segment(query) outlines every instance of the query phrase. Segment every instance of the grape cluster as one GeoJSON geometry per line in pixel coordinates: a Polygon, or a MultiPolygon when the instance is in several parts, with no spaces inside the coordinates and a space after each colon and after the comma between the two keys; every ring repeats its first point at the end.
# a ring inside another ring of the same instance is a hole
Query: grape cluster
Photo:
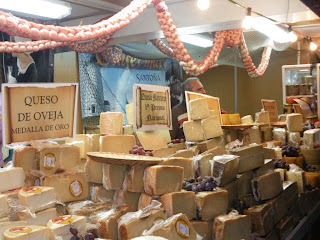
{"type": "Polygon", "coordinates": [[[317,172],[316,168],[309,165],[308,165],[305,161],[303,165],[303,170],[307,172],[317,172]]]}
{"type": "Polygon", "coordinates": [[[172,144],[184,143],[186,141],[183,139],[173,139],[172,142],[172,144]]]}
{"type": "Polygon", "coordinates": [[[81,234],[75,226],[71,226],[70,229],[71,234],[73,235],[70,240],[93,240],[95,239],[93,234],[91,233],[86,233],[85,235],[81,234]]]}
{"type": "Polygon", "coordinates": [[[281,159],[271,159],[273,160],[273,164],[275,169],[277,168],[286,169],[288,172],[290,169],[290,168],[289,164],[285,161],[281,159]]]}
{"type": "Polygon", "coordinates": [[[210,176],[205,176],[207,177],[197,177],[188,179],[184,179],[182,188],[187,191],[192,191],[196,193],[204,191],[213,191],[217,187],[217,183],[214,179],[214,178],[210,176]]]}
{"type": "Polygon", "coordinates": [[[281,146],[282,150],[282,156],[291,157],[297,157],[301,154],[299,154],[299,149],[296,148],[287,143],[283,143],[281,146]]]}
{"type": "Polygon", "coordinates": [[[152,152],[150,151],[145,151],[143,147],[142,146],[138,146],[136,145],[131,149],[129,151],[130,154],[138,155],[153,156],[152,152]]]}

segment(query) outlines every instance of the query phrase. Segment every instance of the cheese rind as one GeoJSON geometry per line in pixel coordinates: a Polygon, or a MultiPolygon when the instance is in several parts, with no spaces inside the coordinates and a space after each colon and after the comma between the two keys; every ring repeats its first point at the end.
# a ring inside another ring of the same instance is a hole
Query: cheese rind
{"type": "Polygon", "coordinates": [[[52,187],[54,187],[57,200],[63,202],[68,202],[80,200],[87,198],[89,194],[88,182],[84,173],[77,173],[71,174],[65,173],[63,174],[57,174],[46,177],[43,181],[43,186],[52,187]]]}
{"type": "Polygon", "coordinates": [[[253,170],[253,173],[255,177],[260,177],[260,176],[274,172],[274,165],[272,159],[265,159],[264,161],[264,165],[263,165],[257,169],[253,170]]]}
{"type": "Polygon", "coordinates": [[[89,159],[88,158],[85,166],[85,170],[88,182],[97,183],[102,183],[103,175],[103,170],[102,172],[103,167],[102,166],[103,164],[99,162],[89,159]]]}
{"type": "Polygon", "coordinates": [[[288,132],[299,132],[303,131],[303,118],[302,114],[294,113],[287,115],[286,121],[288,132]]]}
{"type": "Polygon", "coordinates": [[[230,125],[230,121],[229,114],[221,114],[222,124],[223,125],[230,125]]]}
{"type": "Polygon", "coordinates": [[[9,211],[9,207],[7,197],[6,195],[0,195],[0,218],[6,217],[8,215],[9,211]]]}
{"type": "Polygon", "coordinates": [[[161,164],[161,165],[165,165],[176,166],[183,167],[184,171],[184,178],[188,178],[193,177],[194,173],[193,166],[193,162],[192,160],[188,158],[172,157],[173,158],[164,159],[164,160],[161,164]]]}
{"type": "Polygon", "coordinates": [[[236,114],[229,114],[230,125],[237,125],[241,124],[240,114],[238,113],[234,113],[236,114]]]}
{"type": "Polygon", "coordinates": [[[128,154],[130,149],[132,149],[136,144],[136,140],[135,136],[131,135],[127,135],[113,136],[109,135],[111,136],[101,136],[100,139],[100,152],[107,152],[120,153],[124,153],[128,154]]]}
{"type": "Polygon", "coordinates": [[[197,99],[189,101],[189,105],[190,115],[191,120],[199,120],[204,119],[209,117],[209,108],[208,103],[206,98],[201,98],[197,99]]]}
{"type": "Polygon", "coordinates": [[[194,219],[196,216],[196,201],[195,194],[194,192],[190,192],[184,191],[186,192],[177,192],[169,193],[165,194],[160,197],[160,201],[167,214],[168,217],[172,216],[179,213],[185,214],[188,218],[189,219],[194,219]]]}
{"type": "Polygon", "coordinates": [[[219,190],[221,191],[216,190],[218,191],[208,192],[200,192],[196,194],[196,200],[199,218],[204,221],[210,220],[215,218],[218,216],[226,213],[228,208],[228,192],[225,190],[219,190]]]}
{"type": "Polygon", "coordinates": [[[4,233],[4,240],[9,240],[13,239],[26,240],[30,239],[37,240],[48,240],[50,239],[49,230],[47,227],[41,226],[40,226],[31,225],[27,226],[12,228],[7,229],[4,233]]]}
{"type": "Polygon", "coordinates": [[[114,203],[117,205],[122,205],[124,204],[132,206],[134,212],[135,211],[138,209],[138,204],[141,193],[126,192],[122,190],[124,189],[120,189],[116,191],[115,190],[114,199],[114,203]]]}
{"type": "Polygon", "coordinates": [[[100,113],[100,132],[101,134],[114,135],[121,135],[123,130],[124,118],[124,114],[120,112],[102,112],[104,113],[100,113]]]}
{"type": "Polygon", "coordinates": [[[103,164],[103,180],[102,178],[103,186],[108,190],[116,190],[122,188],[124,180],[125,174],[127,167],[126,165],[110,164],[103,164]]]}
{"type": "Polygon", "coordinates": [[[36,169],[37,169],[36,164],[36,149],[30,146],[14,150],[13,162],[15,167],[22,167],[25,172],[25,173],[29,173],[31,170],[36,169]]]}
{"type": "Polygon", "coordinates": [[[159,196],[167,193],[180,191],[182,188],[182,184],[183,180],[184,170],[182,167],[174,166],[164,166],[156,165],[158,166],[153,166],[146,168],[144,175],[144,189],[147,194],[152,195],[159,196]]]}
{"type": "Polygon", "coordinates": [[[20,188],[24,186],[25,178],[25,173],[23,169],[24,168],[17,167],[14,167],[10,168],[2,168],[0,172],[0,182],[6,184],[0,184],[0,192],[6,192],[15,189],[20,188]]]}
{"type": "Polygon", "coordinates": [[[47,208],[50,208],[54,206],[56,201],[55,196],[54,188],[52,187],[28,187],[30,188],[25,188],[20,190],[18,195],[19,203],[22,206],[28,207],[31,211],[36,212],[43,210],[47,208]]]}
{"type": "Polygon", "coordinates": [[[213,177],[215,177],[219,186],[223,186],[227,184],[237,177],[238,172],[239,168],[239,157],[234,155],[223,155],[221,156],[215,156],[213,159],[213,168],[212,173],[213,177]]]}
{"type": "Polygon", "coordinates": [[[279,172],[273,172],[275,173],[266,174],[252,180],[252,184],[253,192],[254,195],[256,200],[259,201],[265,200],[273,198],[281,193],[283,190],[282,182],[281,177],[279,172]]]}
{"type": "Polygon", "coordinates": [[[201,124],[201,121],[187,121],[183,122],[183,129],[186,140],[192,142],[202,141],[204,140],[204,136],[201,124]]]}

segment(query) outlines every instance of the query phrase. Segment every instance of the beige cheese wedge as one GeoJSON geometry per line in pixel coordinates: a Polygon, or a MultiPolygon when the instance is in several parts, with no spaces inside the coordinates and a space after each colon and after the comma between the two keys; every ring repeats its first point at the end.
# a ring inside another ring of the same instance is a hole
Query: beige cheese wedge
{"type": "Polygon", "coordinates": [[[223,186],[227,184],[236,178],[238,173],[239,167],[239,157],[234,155],[223,155],[221,156],[215,156],[213,159],[213,167],[212,174],[217,180],[217,182],[219,186],[223,186]]]}
{"type": "Polygon", "coordinates": [[[90,159],[87,159],[85,166],[85,171],[87,178],[88,182],[97,183],[102,183],[103,175],[103,163],[98,162],[90,159]]]}
{"type": "Polygon", "coordinates": [[[133,148],[136,144],[136,139],[134,135],[111,135],[109,136],[101,136],[100,139],[100,146],[99,151],[102,152],[122,153],[129,154],[129,150],[133,148]]]}
{"type": "Polygon", "coordinates": [[[48,209],[35,213],[35,217],[33,217],[29,214],[25,212],[18,212],[18,220],[21,221],[27,221],[28,226],[29,225],[46,226],[46,225],[49,220],[57,217],[57,212],[56,208],[48,208],[48,209]]]}
{"type": "Polygon", "coordinates": [[[53,207],[55,204],[56,199],[55,198],[55,192],[53,187],[29,187],[20,190],[18,197],[20,206],[24,206],[30,209],[31,211],[36,212],[49,208],[53,207]]]}
{"type": "Polygon", "coordinates": [[[0,184],[0,193],[2,192],[6,192],[12,190],[23,187],[25,183],[25,173],[23,169],[24,168],[17,167],[14,167],[10,168],[2,168],[0,172],[0,184]]]}
{"type": "Polygon", "coordinates": [[[161,165],[166,165],[183,167],[184,171],[184,178],[190,178],[194,176],[193,163],[193,161],[192,160],[188,158],[178,157],[171,157],[163,160],[165,161],[161,162],[161,165]]]}
{"type": "Polygon", "coordinates": [[[92,200],[92,201],[97,202],[112,202],[113,200],[114,192],[116,191],[111,190],[107,190],[102,186],[91,186],[90,189],[90,196],[92,200]]]}
{"type": "Polygon", "coordinates": [[[206,98],[200,98],[198,99],[197,99],[189,101],[189,105],[190,115],[191,120],[199,120],[209,118],[209,109],[208,102],[206,98]]]}
{"type": "Polygon", "coordinates": [[[7,217],[7,216],[9,212],[9,207],[7,197],[6,195],[0,195],[0,218],[7,217]]]}
{"type": "Polygon", "coordinates": [[[210,231],[209,222],[203,221],[191,221],[191,225],[198,234],[204,239],[201,240],[211,240],[212,231],[211,233],[210,231]]]}
{"type": "Polygon", "coordinates": [[[30,146],[14,150],[13,160],[14,162],[14,166],[23,168],[26,174],[27,173],[34,169],[37,170],[36,161],[36,149],[30,146]]]}
{"type": "Polygon", "coordinates": [[[104,163],[102,166],[103,176],[102,183],[103,181],[103,186],[108,190],[116,190],[122,188],[127,167],[126,165],[112,164],[108,164],[104,163]]]}
{"type": "Polygon", "coordinates": [[[11,228],[7,229],[4,233],[4,240],[49,240],[50,238],[49,230],[47,227],[41,226],[32,225],[28,225],[28,226],[19,227],[11,228]]]}
{"type": "Polygon", "coordinates": [[[283,190],[283,187],[280,173],[278,172],[273,172],[275,173],[266,174],[252,180],[252,187],[254,196],[257,201],[261,201],[270,199],[275,197],[280,194],[283,190]]]}
{"type": "Polygon", "coordinates": [[[126,175],[124,179],[123,186],[124,191],[133,192],[139,193],[144,192],[144,188],[143,183],[144,172],[146,168],[146,166],[132,166],[129,171],[126,175]]]}
{"type": "Polygon", "coordinates": [[[126,192],[122,189],[118,189],[120,190],[115,191],[114,198],[114,203],[117,205],[122,205],[124,204],[129,205],[133,207],[133,211],[136,211],[138,207],[138,203],[141,193],[126,192]]]}
{"type": "Polygon", "coordinates": [[[100,113],[100,132],[101,134],[114,135],[121,135],[123,131],[124,118],[124,114],[120,112],[102,112],[104,113],[100,113]]]}

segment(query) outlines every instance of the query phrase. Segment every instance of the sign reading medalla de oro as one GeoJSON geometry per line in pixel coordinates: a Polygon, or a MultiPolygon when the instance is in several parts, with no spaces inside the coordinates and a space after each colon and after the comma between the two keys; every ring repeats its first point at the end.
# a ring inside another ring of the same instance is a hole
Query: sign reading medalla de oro
{"type": "Polygon", "coordinates": [[[166,87],[150,85],[139,84],[135,84],[133,88],[134,94],[134,129],[137,131],[146,131],[167,130],[171,130],[172,128],[171,114],[170,93],[170,88],[166,87]]]}
{"type": "Polygon", "coordinates": [[[78,95],[78,84],[50,84],[2,84],[3,107],[2,112],[3,140],[4,144],[10,144],[26,142],[34,140],[59,139],[69,138],[74,136],[76,129],[76,118],[78,95]]]}

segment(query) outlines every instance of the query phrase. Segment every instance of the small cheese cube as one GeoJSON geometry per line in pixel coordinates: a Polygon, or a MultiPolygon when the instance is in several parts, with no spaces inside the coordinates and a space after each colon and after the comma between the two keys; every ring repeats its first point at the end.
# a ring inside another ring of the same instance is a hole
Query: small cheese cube
{"type": "Polygon", "coordinates": [[[234,113],[236,114],[229,114],[230,124],[231,125],[237,125],[241,124],[240,114],[238,113],[234,113]]]}
{"type": "Polygon", "coordinates": [[[192,159],[194,166],[194,175],[198,177],[199,176],[205,177],[206,176],[210,176],[211,174],[212,167],[211,166],[210,160],[212,160],[214,156],[213,154],[209,154],[205,155],[199,155],[192,158],[192,159]]]}
{"type": "Polygon", "coordinates": [[[102,183],[103,175],[102,166],[103,164],[99,162],[89,159],[86,162],[85,167],[85,171],[87,178],[88,182],[97,183],[102,183]]]}
{"type": "Polygon", "coordinates": [[[31,211],[35,212],[43,210],[47,208],[53,207],[55,204],[55,195],[54,188],[52,187],[28,187],[30,188],[25,188],[20,190],[18,195],[19,203],[22,206],[28,207],[31,211]]]}
{"type": "Polygon", "coordinates": [[[302,114],[294,113],[290,114],[288,114],[287,117],[286,121],[288,132],[299,132],[303,131],[303,118],[302,114]]]}
{"type": "Polygon", "coordinates": [[[203,239],[204,240],[211,240],[211,235],[212,233],[210,231],[209,223],[204,221],[191,221],[191,225],[194,229],[203,239]]]}
{"type": "Polygon", "coordinates": [[[253,175],[251,171],[248,171],[238,175],[238,198],[241,199],[246,196],[250,194],[252,194],[251,180],[253,179],[253,175]]]}
{"type": "Polygon", "coordinates": [[[133,129],[133,125],[127,125],[123,126],[123,134],[126,135],[133,135],[134,133],[133,129]]]}
{"type": "Polygon", "coordinates": [[[35,217],[33,217],[28,213],[21,211],[23,212],[18,212],[18,220],[23,221],[27,221],[27,224],[30,225],[46,226],[49,220],[57,217],[57,212],[56,208],[48,208],[48,209],[35,213],[35,217]]]}
{"type": "Polygon", "coordinates": [[[114,191],[112,190],[107,190],[102,186],[91,186],[90,189],[90,196],[92,201],[97,202],[111,202],[113,201],[114,191]]]}
{"type": "Polygon", "coordinates": [[[253,123],[253,119],[251,115],[247,115],[241,118],[241,124],[248,125],[254,124],[253,123]]]}
{"type": "Polygon", "coordinates": [[[121,135],[123,130],[124,118],[124,114],[120,112],[102,112],[104,113],[100,113],[100,132],[101,134],[114,135],[121,135]]]}
{"type": "Polygon", "coordinates": [[[193,166],[193,162],[192,160],[188,158],[172,157],[173,158],[164,159],[164,160],[161,164],[161,165],[165,165],[178,166],[183,167],[184,171],[184,178],[188,178],[193,177],[194,173],[193,166]]]}
{"type": "Polygon", "coordinates": [[[0,184],[0,192],[7,192],[7,191],[23,187],[24,186],[25,178],[25,173],[22,167],[13,167],[11,168],[2,168],[0,172],[0,184]]]}
{"type": "Polygon", "coordinates": [[[126,165],[110,164],[103,164],[103,177],[102,182],[103,180],[103,186],[108,190],[116,190],[122,188],[124,180],[125,174],[127,167],[126,165]]]}
{"type": "Polygon", "coordinates": [[[239,167],[239,157],[234,155],[223,155],[221,156],[215,156],[213,159],[214,164],[213,165],[212,175],[215,177],[219,186],[223,186],[230,182],[237,177],[237,175],[239,167]]]}
{"type": "Polygon", "coordinates": [[[86,217],[74,215],[65,215],[50,220],[49,222],[48,220],[47,227],[49,228],[50,232],[50,239],[55,239],[68,240],[72,238],[73,236],[70,230],[71,225],[77,228],[79,232],[86,232],[86,217]]]}
{"type": "Polygon", "coordinates": [[[153,225],[153,227],[148,230],[143,234],[146,235],[151,235],[163,237],[167,239],[174,240],[184,240],[182,239],[196,240],[198,239],[196,231],[193,228],[187,217],[183,214],[178,214],[171,217],[165,221],[158,222],[158,224],[153,225]]]}
{"type": "Polygon", "coordinates": [[[125,177],[124,180],[123,189],[126,191],[140,193],[144,191],[143,179],[144,175],[144,171],[146,167],[147,166],[132,166],[128,173],[125,177]]]}
{"type": "Polygon", "coordinates": [[[164,166],[156,165],[158,166],[153,166],[146,168],[144,175],[144,189],[147,194],[152,195],[158,196],[167,193],[180,191],[182,187],[183,177],[184,173],[184,169],[182,167],[174,166],[164,166]]]}
{"type": "Polygon", "coordinates": [[[219,240],[227,239],[229,240],[250,239],[251,229],[251,224],[250,217],[245,215],[238,215],[232,212],[229,214],[224,216],[220,216],[215,219],[213,228],[214,230],[214,239],[219,240]]]}
{"type": "Polygon", "coordinates": [[[263,146],[261,145],[253,144],[251,145],[234,149],[230,150],[230,154],[236,155],[240,157],[239,160],[239,173],[245,172],[251,170],[252,170],[261,166],[264,164],[264,157],[263,146]]]}
{"type": "Polygon", "coordinates": [[[57,200],[65,203],[66,202],[81,200],[87,198],[89,194],[88,182],[84,173],[74,173],[70,174],[68,173],[64,173],[62,174],[55,174],[44,178],[43,182],[43,186],[52,187],[54,187],[55,192],[57,200]]]}
{"type": "Polygon", "coordinates": [[[9,207],[7,199],[7,196],[5,195],[0,195],[0,218],[6,217],[8,215],[9,211],[9,207]]]}
{"type": "Polygon", "coordinates": [[[37,169],[36,164],[36,149],[30,146],[31,147],[26,147],[14,150],[13,160],[14,162],[14,166],[17,167],[22,167],[26,174],[27,173],[31,171],[29,170],[37,169]]]}
{"type": "Polygon", "coordinates": [[[275,225],[273,214],[273,210],[272,205],[273,204],[268,203],[264,204],[252,207],[246,210],[244,210],[244,214],[250,216],[252,227],[252,231],[259,234],[260,236],[264,236],[271,232],[275,225]]]}
{"type": "Polygon", "coordinates": [[[174,148],[170,148],[166,147],[167,148],[163,148],[152,151],[152,155],[155,157],[161,157],[159,158],[168,157],[172,155],[175,154],[176,150],[174,148]]]}
{"type": "Polygon", "coordinates": [[[200,192],[196,194],[196,200],[198,211],[198,215],[201,220],[205,221],[213,219],[220,215],[225,214],[226,214],[228,207],[228,192],[225,190],[218,191],[217,189],[217,191],[209,192],[200,192]]]}
{"type": "Polygon", "coordinates": [[[273,131],[273,139],[276,141],[281,141],[283,143],[288,142],[286,141],[287,137],[286,129],[284,128],[274,128],[273,131]]]}
{"type": "Polygon", "coordinates": [[[208,103],[206,98],[200,98],[198,99],[197,99],[189,101],[189,107],[191,120],[199,120],[204,119],[209,117],[209,108],[208,103]]]}
{"type": "Polygon", "coordinates": [[[100,152],[107,152],[120,153],[124,153],[129,154],[129,150],[133,148],[136,144],[136,140],[135,136],[131,135],[123,135],[119,136],[101,136],[100,139],[100,152]]]}
{"type": "Polygon", "coordinates": [[[47,227],[41,226],[29,225],[31,226],[27,226],[12,228],[10,228],[5,231],[3,235],[4,236],[4,240],[18,239],[19,240],[30,240],[28,239],[36,240],[48,240],[50,239],[49,230],[47,227]]]}
{"type": "Polygon", "coordinates": [[[231,125],[230,121],[229,114],[221,114],[222,124],[223,125],[231,125]]]}
{"type": "Polygon", "coordinates": [[[77,134],[76,137],[72,138],[66,140],[65,143],[68,144],[72,145],[73,143],[80,148],[80,157],[81,159],[85,159],[87,158],[86,154],[88,153],[86,152],[93,152],[93,141],[92,137],[89,136],[91,135],[81,134],[77,134]],[[75,142],[79,142],[78,144],[75,142]]]}
{"type": "Polygon", "coordinates": [[[204,142],[197,143],[198,148],[199,146],[200,153],[206,152],[208,150],[212,149],[216,147],[222,147],[223,149],[225,148],[225,144],[224,137],[222,136],[214,138],[213,138],[209,140],[203,141],[204,142]]]}
{"type": "Polygon", "coordinates": [[[163,204],[161,205],[165,210],[166,212],[168,217],[172,216],[176,214],[181,213],[185,214],[188,218],[188,219],[192,219],[196,217],[196,204],[195,193],[186,191],[184,192],[174,192],[165,194],[160,197],[160,202],[163,204]]]}
{"type": "Polygon", "coordinates": [[[128,240],[142,235],[144,231],[149,229],[153,226],[156,221],[162,220],[166,220],[166,215],[163,209],[152,209],[154,210],[150,210],[144,214],[140,215],[138,211],[136,214],[138,215],[136,217],[132,217],[132,213],[127,214],[122,216],[119,221],[119,239],[124,240],[128,240]]]}
{"type": "Polygon", "coordinates": [[[314,149],[314,144],[319,143],[320,143],[320,129],[312,129],[304,131],[303,136],[304,145],[309,149],[314,149]]]}
{"type": "Polygon", "coordinates": [[[255,115],[255,123],[267,124],[269,126],[271,125],[269,113],[266,111],[262,111],[264,112],[257,112],[255,115]]]}
{"type": "Polygon", "coordinates": [[[220,124],[220,120],[219,120],[218,116],[214,116],[216,117],[212,117],[205,119],[201,120],[202,129],[206,139],[209,139],[221,136],[223,135],[223,131],[220,124]]]}
{"type": "Polygon", "coordinates": [[[279,172],[273,172],[275,173],[266,174],[252,180],[252,183],[253,193],[257,201],[261,201],[273,198],[281,193],[283,190],[282,182],[281,177],[279,172]]]}
{"type": "Polygon", "coordinates": [[[204,140],[204,136],[202,128],[201,121],[186,121],[184,122],[183,123],[183,129],[186,140],[187,141],[193,142],[202,141],[204,140]]]}
{"type": "Polygon", "coordinates": [[[122,205],[124,204],[129,205],[133,207],[133,211],[137,211],[138,207],[139,198],[141,194],[141,193],[126,192],[122,190],[124,189],[118,189],[120,190],[116,190],[114,196],[114,201],[116,205],[122,205]]]}

